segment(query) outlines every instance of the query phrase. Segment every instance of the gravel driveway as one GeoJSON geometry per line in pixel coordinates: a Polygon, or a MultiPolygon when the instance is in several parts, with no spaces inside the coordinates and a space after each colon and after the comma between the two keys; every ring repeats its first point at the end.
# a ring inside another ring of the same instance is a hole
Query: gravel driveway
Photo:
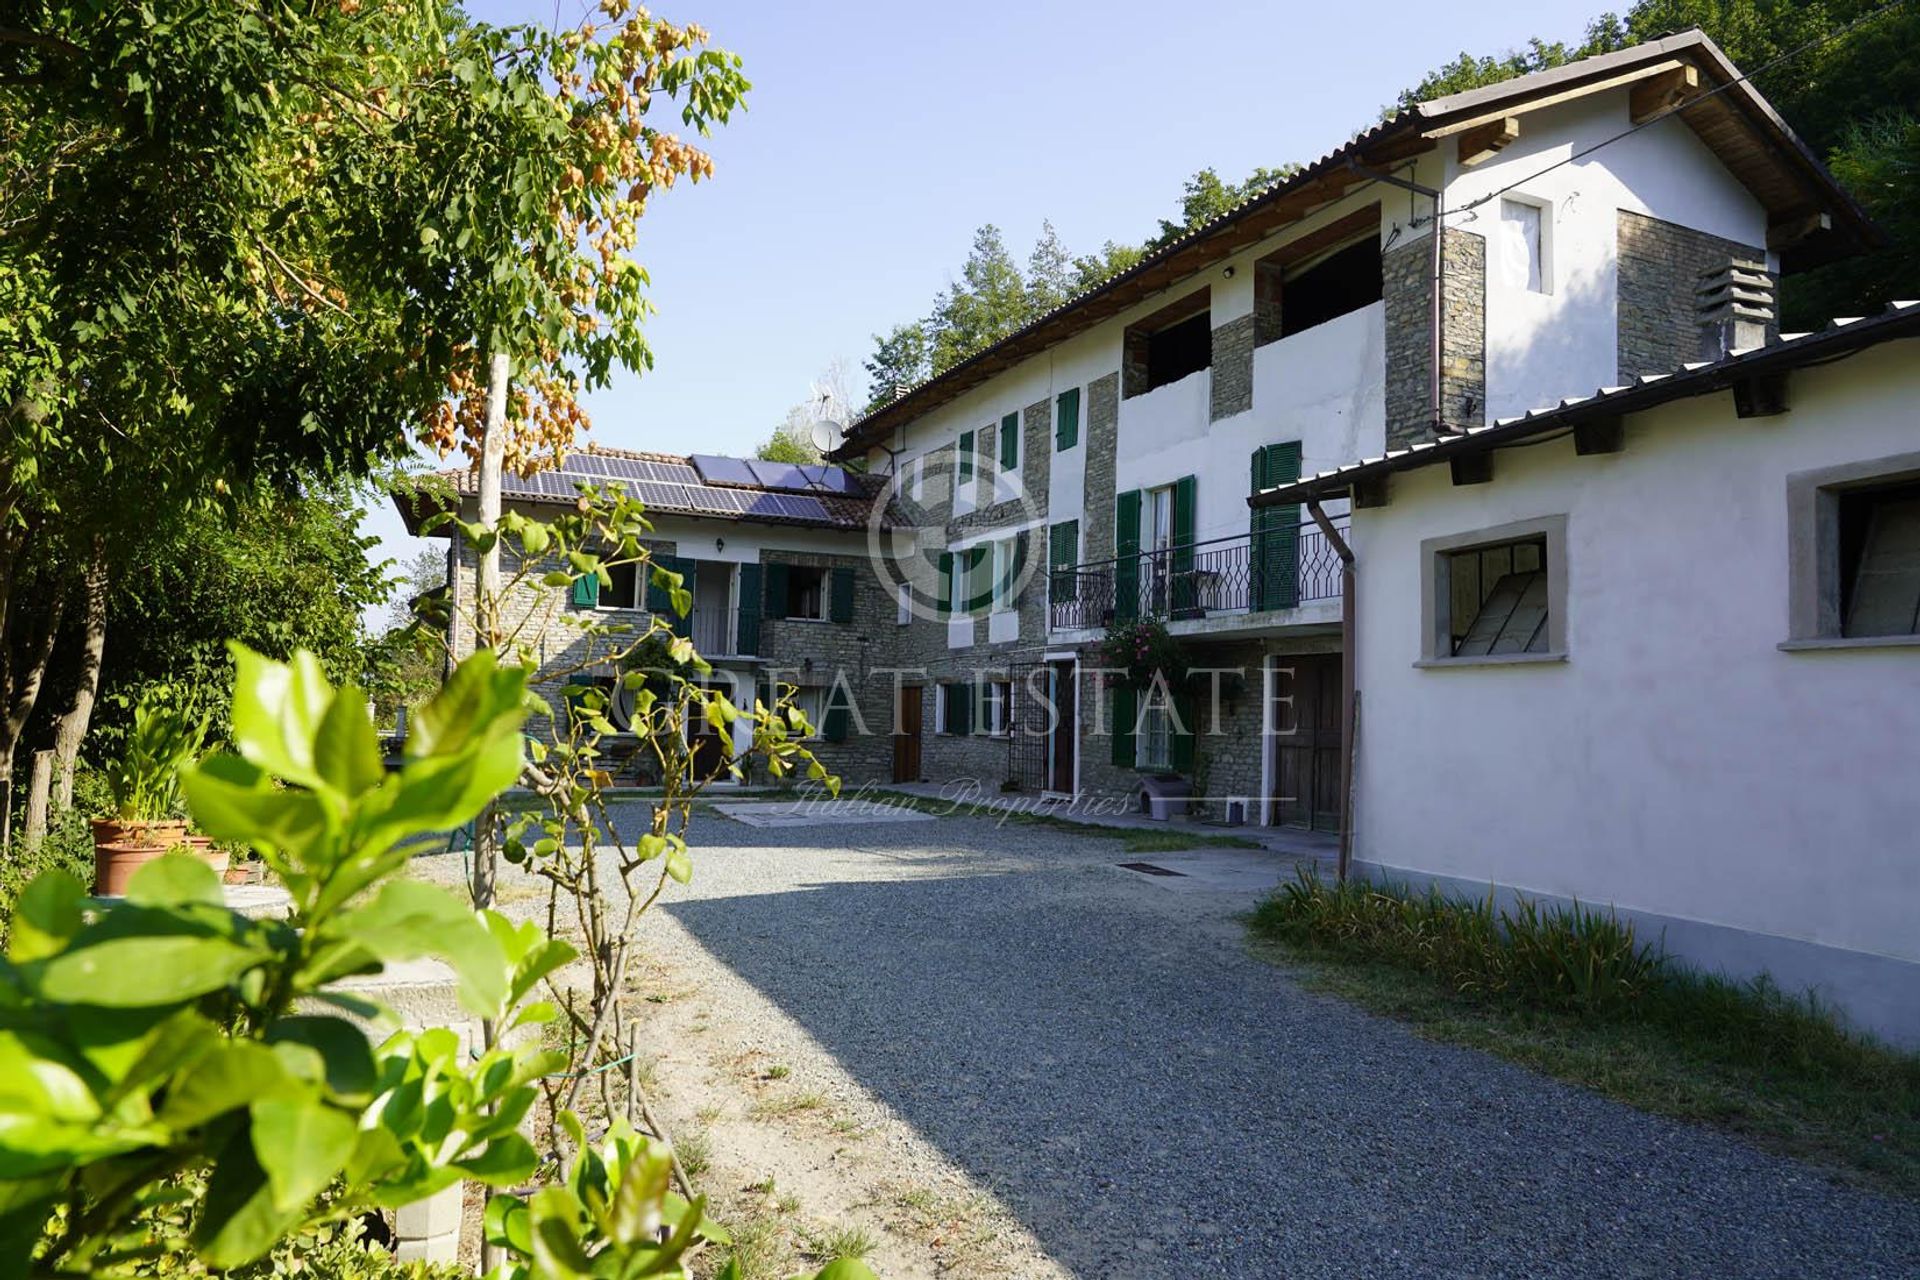
{"type": "MultiPolygon", "coordinates": [[[[1246,891],[1210,891],[1201,877],[1151,877],[1115,865],[1132,859],[1179,867],[1179,855],[1126,855],[1115,841],[969,817],[917,823],[760,829],[709,816],[696,826],[697,877],[648,924],[650,946],[706,963],[710,953],[742,979],[740,1000],[764,998],[803,1033],[790,1037],[870,1098],[999,1200],[1061,1270],[1075,1276],[1521,1276],[1912,1277],[1920,1274],[1920,1206],[1838,1186],[1816,1170],[1752,1149],[1729,1137],[1652,1117],[1471,1051],[1427,1042],[1396,1024],[1302,989],[1285,972],[1248,956],[1234,915],[1251,904],[1246,891]]],[[[1213,850],[1206,858],[1285,873],[1270,854],[1213,850]]]]}

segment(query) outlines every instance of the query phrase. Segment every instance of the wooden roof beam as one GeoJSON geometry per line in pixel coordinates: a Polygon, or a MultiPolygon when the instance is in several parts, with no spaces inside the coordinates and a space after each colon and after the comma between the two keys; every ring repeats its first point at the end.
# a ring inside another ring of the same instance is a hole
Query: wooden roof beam
{"type": "Polygon", "coordinates": [[[1521,102],[1510,103],[1499,108],[1435,126],[1422,132],[1432,140],[1464,132],[1509,116],[1515,116],[1557,105],[1601,92],[1637,83],[1672,72],[1688,64],[1678,59],[1669,59],[1521,102]]]}
{"type": "Polygon", "coordinates": [[[1634,85],[1630,92],[1630,123],[1639,125],[1679,107],[1701,93],[1699,70],[1691,64],[1684,64],[1634,85]]]}
{"type": "Polygon", "coordinates": [[[1471,167],[1490,159],[1520,136],[1520,123],[1517,117],[1505,116],[1459,134],[1459,162],[1462,167],[1471,167]]]}

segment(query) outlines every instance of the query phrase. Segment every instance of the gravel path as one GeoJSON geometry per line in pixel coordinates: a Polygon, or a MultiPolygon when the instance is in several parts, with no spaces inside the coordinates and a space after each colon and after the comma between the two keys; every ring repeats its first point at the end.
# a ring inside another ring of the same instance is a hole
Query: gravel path
{"type": "Polygon", "coordinates": [[[798,1077],[852,1080],[864,1098],[991,1194],[1061,1270],[1076,1277],[1519,1276],[1913,1277],[1920,1274],[1920,1206],[1864,1193],[1722,1135],[1651,1117],[1472,1051],[1430,1043],[1392,1022],[1302,989],[1285,972],[1246,955],[1235,919],[1247,896],[1118,869],[1125,859],[1174,863],[1173,855],[1125,855],[1109,840],[957,817],[935,823],[759,829],[711,816],[696,828],[697,877],[648,924],[649,946],[670,963],[727,966],[702,1017],[755,1021],[780,1043],[798,1077]],[[792,1027],[767,1028],[768,1001],[792,1027]]]}

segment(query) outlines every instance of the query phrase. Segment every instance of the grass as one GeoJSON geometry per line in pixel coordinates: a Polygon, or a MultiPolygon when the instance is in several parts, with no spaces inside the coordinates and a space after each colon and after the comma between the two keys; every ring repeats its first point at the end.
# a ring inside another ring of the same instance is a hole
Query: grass
{"type": "Polygon", "coordinates": [[[839,1225],[803,1233],[803,1247],[811,1262],[823,1264],[841,1260],[863,1261],[877,1249],[878,1241],[864,1227],[839,1225]]]}
{"type": "Polygon", "coordinates": [[[791,1073],[791,1068],[783,1064],[775,1064],[767,1068],[763,1074],[765,1079],[775,1081],[788,1077],[791,1073]]]}
{"type": "Polygon", "coordinates": [[[1429,1037],[1479,1048],[1647,1111],[1730,1130],[1766,1148],[1822,1165],[1851,1182],[1920,1200],[1920,1060],[1843,1029],[1827,1010],[1765,982],[1739,983],[1685,969],[1637,941],[1630,924],[1601,912],[1544,910],[1524,904],[1504,914],[1482,903],[1382,886],[1309,886],[1303,881],[1270,898],[1250,917],[1250,930],[1269,950],[1306,966],[1309,985],[1407,1022],[1429,1037]]]}
{"type": "Polygon", "coordinates": [[[823,1093],[812,1091],[758,1099],[751,1107],[750,1114],[759,1119],[775,1119],[791,1117],[803,1113],[823,1110],[827,1105],[827,1100],[823,1093]]]}
{"type": "Polygon", "coordinates": [[[691,1127],[674,1138],[672,1146],[689,1178],[698,1177],[710,1168],[712,1155],[711,1137],[703,1127],[691,1127]]]}
{"type": "Polygon", "coordinates": [[[786,1227],[776,1215],[763,1213],[722,1223],[732,1235],[732,1243],[726,1254],[727,1260],[735,1269],[736,1280],[777,1280],[791,1274],[797,1259],[789,1243],[786,1227]]]}

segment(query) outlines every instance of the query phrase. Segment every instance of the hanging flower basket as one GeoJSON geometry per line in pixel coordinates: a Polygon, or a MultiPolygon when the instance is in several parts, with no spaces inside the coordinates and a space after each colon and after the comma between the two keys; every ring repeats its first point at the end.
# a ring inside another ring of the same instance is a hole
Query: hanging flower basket
{"type": "Polygon", "coordinates": [[[1124,687],[1143,690],[1152,687],[1157,676],[1173,689],[1181,688],[1187,680],[1190,661],[1185,650],[1158,620],[1145,619],[1112,624],[1099,649],[1100,665],[1111,673],[1107,679],[1124,687]]]}

